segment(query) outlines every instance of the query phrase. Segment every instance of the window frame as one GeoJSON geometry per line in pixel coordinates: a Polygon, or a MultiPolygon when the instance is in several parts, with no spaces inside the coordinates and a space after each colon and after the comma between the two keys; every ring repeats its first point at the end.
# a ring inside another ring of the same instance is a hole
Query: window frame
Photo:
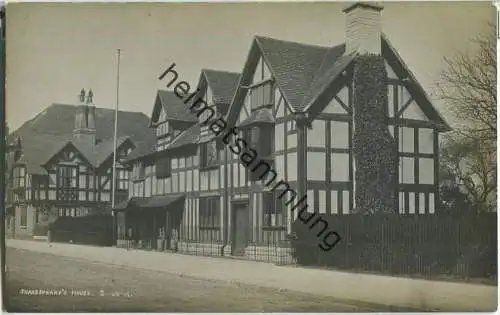
{"type": "Polygon", "coordinates": [[[287,229],[287,208],[285,203],[286,199],[286,195],[281,198],[278,197],[285,191],[278,190],[276,191],[263,191],[263,204],[262,217],[263,229],[287,229]],[[275,216],[273,225],[272,215],[275,216]],[[267,203],[271,201],[272,206],[267,203]],[[282,217],[278,217],[279,214],[282,217]]]}
{"type": "Polygon", "coordinates": [[[116,183],[117,190],[128,190],[129,184],[129,172],[125,169],[127,168],[117,168],[117,172],[116,183]]]}
{"type": "Polygon", "coordinates": [[[216,196],[212,196],[208,197],[203,197],[199,199],[200,205],[199,229],[220,229],[221,226],[220,223],[221,216],[220,211],[220,197],[216,196]]]}
{"type": "Polygon", "coordinates": [[[268,78],[251,85],[249,88],[248,98],[249,97],[250,108],[252,112],[261,108],[268,107],[272,107],[275,101],[274,99],[275,93],[274,89],[275,87],[275,83],[273,78],[268,78]],[[261,89],[264,90],[266,85],[269,85],[269,100],[268,104],[264,98],[265,93],[262,93],[260,101],[261,103],[257,105],[254,105],[254,98],[252,95],[261,89]]]}
{"type": "Polygon", "coordinates": [[[26,174],[26,168],[25,166],[21,166],[17,165],[19,166],[15,166],[13,172],[13,181],[14,179],[13,187],[16,188],[25,188],[26,186],[26,174]]]}
{"type": "Polygon", "coordinates": [[[78,166],[76,165],[58,165],[57,168],[57,187],[60,189],[77,189],[78,187],[78,166]],[[60,172],[64,172],[64,170],[70,171],[69,172],[69,176],[68,178],[68,174],[63,174],[60,172]],[[69,185],[65,185],[65,181],[69,180],[70,184],[69,185]],[[75,171],[73,175],[73,170],[75,171]]]}
{"type": "Polygon", "coordinates": [[[172,176],[172,159],[169,157],[159,157],[155,162],[155,171],[154,175],[155,175],[157,179],[164,179],[168,178],[172,176]],[[162,169],[158,167],[158,163],[162,161],[165,161],[167,166],[163,166],[167,169],[163,172],[166,174],[161,174],[157,171],[160,169],[161,171],[162,169]]]}
{"type": "Polygon", "coordinates": [[[216,140],[215,140],[203,143],[200,144],[200,151],[199,156],[200,162],[200,169],[203,170],[215,168],[219,167],[218,150],[216,140]],[[209,159],[208,148],[209,145],[213,146],[213,153],[214,153],[213,157],[210,161],[209,159]]]}

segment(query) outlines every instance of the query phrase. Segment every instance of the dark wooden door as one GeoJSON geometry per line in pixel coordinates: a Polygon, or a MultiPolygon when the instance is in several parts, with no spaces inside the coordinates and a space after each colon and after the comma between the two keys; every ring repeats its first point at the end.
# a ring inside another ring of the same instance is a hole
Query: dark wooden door
{"type": "Polygon", "coordinates": [[[238,256],[243,256],[245,253],[245,249],[248,243],[248,203],[233,203],[233,229],[232,254],[238,256]]]}

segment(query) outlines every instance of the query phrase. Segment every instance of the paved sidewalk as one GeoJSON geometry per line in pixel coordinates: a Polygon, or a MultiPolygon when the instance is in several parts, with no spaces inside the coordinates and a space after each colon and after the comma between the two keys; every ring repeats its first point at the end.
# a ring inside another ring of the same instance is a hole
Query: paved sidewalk
{"type": "Polygon", "coordinates": [[[5,244],[9,247],[82,259],[96,262],[126,266],[206,279],[228,281],[260,286],[292,290],[300,292],[351,300],[424,310],[457,311],[494,311],[497,307],[497,287],[484,285],[433,281],[341,272],[326,270],[281,266],[258,262],[211,257],[205,257],[168,253],[105,247],[99,247],[54,243],[50,244],[33,241],[16,240],[8,239],[5,244]]]}

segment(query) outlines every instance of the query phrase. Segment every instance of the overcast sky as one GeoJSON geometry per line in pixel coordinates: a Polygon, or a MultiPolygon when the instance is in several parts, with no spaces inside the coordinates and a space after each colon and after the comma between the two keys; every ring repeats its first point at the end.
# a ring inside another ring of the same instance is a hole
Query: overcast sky
{"type": "MultiPolygon", "coordinates": [[[[20,3],[7,5],[7,121],[13,130],[54,102],[75,104],[81,88],[93,88],[96,107],[114,108],[116,100],[116,48],[122,48],[120,90],[120,109],[143,112],[150,116],[157,88],[163,88],[163,83],[158,81],[158,75],[174,61],[180,78],[195,86],[201,68],[208,68],[241,72],[253,35],[260,35],[312,44],[334,45],[344,41],[345,19],[341,10],[346,4],[334,3],[293,3],[199,4],[31,4],[20,3]]],[[[471,50],[470,38],[486,31],[488,22],[495,23],[495,10],[490,2],[476,3],[385,3],[382,13],[383,30],[430,95],[443,68],[442,58],[458,51],[471,50]]],[[[442,104],[437,103],[438,109],[444,112],[442,104]]]]}

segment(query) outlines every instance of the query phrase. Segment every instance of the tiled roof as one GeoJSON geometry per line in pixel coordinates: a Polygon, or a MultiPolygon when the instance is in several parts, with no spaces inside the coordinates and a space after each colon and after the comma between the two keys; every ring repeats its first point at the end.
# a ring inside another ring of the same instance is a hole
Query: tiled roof
{"type": "Polygon", "coordinates": [[[162,90],[158,90],[158,97],[164,110],[166,114],[168,119],[173,120],[191,122],[196,122],[197,118],[195,114],[190,112],[189,108],[190,107],[183,103],[182,99],[177,96],[173,91],[162,90]]]}
{"type": "Polygon", "coordinates": [[[269,38],[267,37],[256,36],[255,41],[260,48],[263,56],[275,78],[276,82],[289,105],[297,111],[302,110],[304,97],[308,92],[323,64],[324,71],[335,61],[333,57],[337,57],[343,53],[343,45],[332,48],[305,44],[269,38]],[[322,62],[329,56],[329,64],[322,62]]]}
{"type": "MultiPolygon", "coordinates": [[[[9,136],[10,142],[18,136],[21,136],[23,154],[19,161],[26,163],[28,173],[41,174],[46,173],[42,166],[55,154],[70,142],[80,151],[91,164],[98,165],[113,153],[114,118],[115,113],[113,109],[95,108],[96,137],[99,141],[93,153],[77,142],[73,141],[73,134],[76,105],[53,104],[32,119],[26,122],[9,136]]],[[[122,144],[128,137],[133,143],[153,139],[154,135],[151,129],[147,127],[149,119],[145,114],[136,112],[118,111],[118,145],[122,144]]]]}
{"type": "Polygon", "coordinates": [[[251,113],[250,117],[249,117],[239,124],[238,127],[243,127],[256,123],[274,123],[275,121],[271,109],[264,108],[262,109],[256,110],[251,113]]]}
{"type": "Polygon", "coordinates": [[[126,162],[130,162],[136,160],[154,153],[156,149],[156,140],[154,137],[154,139],[147,141],[135,142],[136,148],[123,160],[126,162]]]}
{"type": "MultiPolygon", "coordinates": [[[[229,105],[239,82],[240,74],[238,73],[209,69],[202,69],[202,75],[204,75],[211,90],[215,103],[221,105],[229,105]]],[[[198,122],[195,114],[189,112],[189,115],[195,118],[196,123],[184,131],[174,139],[172,141],[165,150],[181,147],[188,144],[199,143],[200,139],[200,134],[201,128],[198,122]]],[[[188,106],[181,102],[177,96],[173,92],[169,92],[172,97],[176,97],[178,102],[183,106],[184,110],[188,111],[188,106]]],[[[144,149],[141,156],[145,156],[153,153],[154,150],[148,152],[144,149]]],[[[176,102],[172,100],[172,104],[176,102]]],[[[136,158],[135,155],[131,158],[136,158]]],[[[167,117],[169,114],[167,111],[167,117]]]]}
{"type": "Polygon", "coordinates": [[[202,73],[204,73],[207,80],[208,84],[211,89],[213,96],[215,104],[230,104],[231,101],[238,84],[240,76],[240,74],[238,73],[222,71],[207,69],[202,69],[202,73]]]}
{"type": "Polygon", "coordinates": [[[195,124],[183,132],[176,138],[175,138],[167,148],[167,149],[171,149],[180,147],[189,144],[197,144],[200,138],[201,127],[199,124],[195,124]]]}

